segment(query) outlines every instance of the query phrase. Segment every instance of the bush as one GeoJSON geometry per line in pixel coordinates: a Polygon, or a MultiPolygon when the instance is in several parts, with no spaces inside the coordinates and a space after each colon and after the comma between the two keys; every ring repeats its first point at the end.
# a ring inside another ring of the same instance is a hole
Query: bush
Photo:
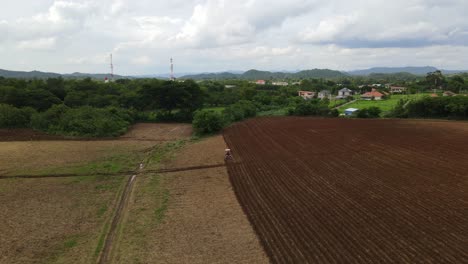
{"type": "Polygon", "coordinates": [[[400,99],[396,106],[389,112],[385,115],[385,117],[389,117],[404,118],[408,117],[408,115],[406,109],[405,110],[404,106],[407,102],[407,100],[400,99]]]}
{"type": "Polygon", "coordinates": [[[336,115],[336,112],[331,112],[333,111],[329,109],[328,104],[328,100],[323,100],[313,99],[311,100],[303,100],[298,103],[295,107],[289,109],[288,112],[289,115],[306,116],[331,116],[336,115]]]}
{"type": "Polygon", "coordinates": [[[366,108],[360,109],[362,110],[357,111],[356,117],[361,118],[378,118],[380,117],[381,109],[377,107],[373,106],[373,107],[366,108]]]}
{"type": "Polygon", "coordinates": [[[193,123],[193,127],[196,133],[200,135],[206,134],[210,134],[218,132],[223,128],[225,124],[225,120],[222,114],[218,112],[211,110],[199,110],[195,112],[193,123]]]}
{"type": "Polygon", "coordinates": [[[233,122],[241,121],[241,120],[252,117],[255,117],[257,112],[256,106],[250,101],[242,100],[230,106],[229,106],[224,109],[223,113],[226,117],[226,120],[233,122]]]}
{"type": "Polygon", "coordinates": [[[133,117],[131,112],[127,110],[113,107],[103,108],[94,108],[89,106],[85,106],[78,108],[69,108],[64,105],[55,105],[45,112],[33,115],[31,122],[33,128],[45,131],[52,134],[58,134],[74,136],[93,137],[100,137],[117,136],[125,133],[129,126],[133,121],[133,117]]]}
{"type": "Polygon", "coordinates": [[[20,128],[29,127],[30,120],[32,115],[36,112],[33,108],[29,107],[21,108],[17,108],[13,106],[5,104],[0,104],[0,128],[20,128]]]}
{"type": "Polygon", "coordinates": [[[41,113],[35,113],[31,118],[31,127],[37,130],[41,130],[53,134],[59,134],[62,130],[60,126],[60,121],[62,118],[63,114],[67,112],[70,108],[62,104],[60,105],[54,105],[46,111],[41,113]]]}
{"type": "Polygon", "coordinates": [[[451,97],[434,97],[436,98],[429,97],[423,98],[419,100],[410,102],[406,108],[406,112],[408,117],[420,118],[443,118],[464,119],[468,119],[468,97],[464,96],[455,96],[451,97]]]}

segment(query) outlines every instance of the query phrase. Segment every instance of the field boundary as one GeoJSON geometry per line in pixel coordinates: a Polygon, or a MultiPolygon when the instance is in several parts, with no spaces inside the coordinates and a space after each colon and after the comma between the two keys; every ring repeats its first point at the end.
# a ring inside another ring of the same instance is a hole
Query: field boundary
{"type": "MultiPolygon", "coordinates": [[[[56,178],[79,177],[84,177],[107,176],[122,176],[126,177],[126,176],[134,174],[139,173],[138,171],[124,171],[126,172],[110,173],[104,173],[82,174],[63,174],[41,175],[6,175],[0,176],[0,180],[3,179],[13,179],[18,178],[31,179],[38,178],[36,179],[43,178],[56,178]]],[[[205,165],[185,167],[174,168],[151,170],[147,170],[141,171],[147,173],[166,173],[186,171],[207,169],[214,168],[222,167],[226,167],[226,164],[222,163],[219,164],[205,165]]]]}

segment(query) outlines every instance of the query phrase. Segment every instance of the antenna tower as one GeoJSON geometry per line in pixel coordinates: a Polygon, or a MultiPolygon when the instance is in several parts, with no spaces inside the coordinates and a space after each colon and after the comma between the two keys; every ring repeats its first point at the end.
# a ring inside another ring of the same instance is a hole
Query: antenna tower
{"type": "Polygon", "coordinates": [[[170,64],[171,76],[170,75],[171,80],[175,80],[174,76],[173,65],[173,59],[171,56],[170,60],[170,64]]]}
{"type": "Polygon", "coordinates": [[[114,73],[113,58],[111,53],[110,56],[110,60],[111,76],[111,80],[115,79],[114,78],[114,73]]]}

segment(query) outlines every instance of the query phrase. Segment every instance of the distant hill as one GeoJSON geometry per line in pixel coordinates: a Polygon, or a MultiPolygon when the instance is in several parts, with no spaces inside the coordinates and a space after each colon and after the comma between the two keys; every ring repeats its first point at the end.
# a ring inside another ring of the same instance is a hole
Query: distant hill
{"type": "Polygon", "coordinates": [[[29,72],[17,71],[12,71],[4,70],[0,69],[0,76],[7,78],[28,78],[26,79],[33,78],[37,78],[41,79],[52,78],[61,76],[60,74],[48,72],[33,71],[29,72]]]}
{"type": "MultiPolygon", "coordinates": [[[[351,75],[367,76],[371,74],[390,74],[409,73],[415,75],[426,75],[427,73],[437,71],[438,69],[434,67],[430,66],[423,67],[377,67],[368,69],[351,71],[347,72],[351,75]]],[[[468,72],[467,70],[448,70],[440,69],[441,70],[443,74],[453,74],[457,73],[468,72]]]]}
{"type": "MultiPolygon", "coordinates": [[[[62,77],[68,79],[78,79],[89,78],[102,80],[106,77],[110,77],[110,74],[99,74],[79,73],[77,72],[69,74],[62,74],[47,72],[33,71],[29,72],[23,71],[12,71],[4,70],[0,69],[0,76],[7,78],[30,79],[42,79],[62,77]]],[[[114,78],[118,79],[121,78],[126,78],[128,77],[118,75],[114,75],[114,78]]]]}
{"type": "Polygon", "coordinates": [[[237,79],[239,78],[239,74],[232,73],[228,72],[224,72],[220,73],[207,73],[195,74],[185,75],[179,78],[184,79],[203,80],[218,80],[233,79],[237,79]]]}
{"type": "Polygon", "coordinates": [[[259,79],[267,80],[288,79],[288,78],[292,79],[321,78],[336,78],[348,76],[343,72],[326,69],[317,69],[307,70],[296,72],[278,72],[262,71],[253,69],[240,74],[230,73],[231,72],[216,73],[207,73],[191,75],[182,76],[181,79],[193,79],[197,80],[216,79],[220,80],[225,79],[232,79],[255,80],[261,80],[259,79]]]}

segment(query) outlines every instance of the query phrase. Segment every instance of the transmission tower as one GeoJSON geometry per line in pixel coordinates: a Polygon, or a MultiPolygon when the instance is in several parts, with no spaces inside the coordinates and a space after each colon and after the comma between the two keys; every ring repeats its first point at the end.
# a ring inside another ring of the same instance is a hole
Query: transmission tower
{"type": "Polygon", "coordinates": [[[170,69],[171,73],[170,78],[173,82],[175,80],[174,73],[173,63],[173,59],[171,56],[170,61],[170,69]]]}
{"type": "Polygon", "coordinates": [[[113,61],[113,57],[111,53],[110,55],[110,60],[111,76],[111,81],[115,80],[114,79],[114,70],[113,61]]]}

